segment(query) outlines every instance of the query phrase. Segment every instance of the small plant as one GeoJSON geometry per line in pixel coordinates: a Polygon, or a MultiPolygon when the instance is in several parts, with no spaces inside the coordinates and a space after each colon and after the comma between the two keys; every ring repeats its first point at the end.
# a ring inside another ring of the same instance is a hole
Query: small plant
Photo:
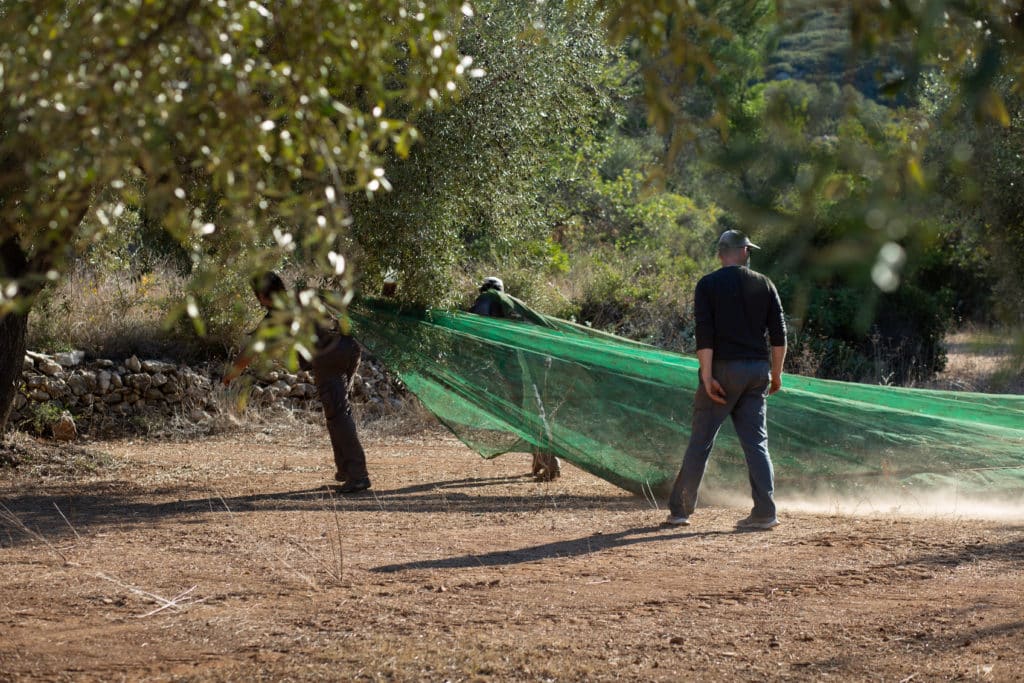
{"type": "Polygon", "coordinates": [[[34,434],[39,435],[45,434],[53,424],[57,422],[61,416],[63,410],[60,406],[53,402],[47,402],[43,403],[28,403],[28,409],[29,413],[28,424],[34,434]]]}

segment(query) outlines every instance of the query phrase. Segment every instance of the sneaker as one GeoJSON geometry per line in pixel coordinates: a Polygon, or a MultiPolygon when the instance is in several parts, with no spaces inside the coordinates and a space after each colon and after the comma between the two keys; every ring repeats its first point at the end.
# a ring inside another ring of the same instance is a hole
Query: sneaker
{"type": "Polygon", "coordinates": [[[369,489],[371,486],[370,478],[366,477],[351,479],[337,489],[341,494],[357,493],[369,489]]]}
{"type": "Polygon", "coordinates": [[[690,524],[689,517],[681,515],[669,514],[664,523],[664,524],[672,526],[687,526],[690,524]]]}
{"type": "Polygon", "coordinates": [[[749,516],[737,522],[737,528],[767,530],[779,525],[780,523],[777,517],[767,518],[758,518],[751,516],[749,516]]]}

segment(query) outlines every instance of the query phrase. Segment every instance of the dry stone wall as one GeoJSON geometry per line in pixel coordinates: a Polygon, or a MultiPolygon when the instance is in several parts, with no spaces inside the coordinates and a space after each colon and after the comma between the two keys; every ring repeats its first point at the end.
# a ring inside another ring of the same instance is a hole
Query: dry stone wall
{"type": "MultiPolygon", "coordinates": [[[[91,431],[100,424],[116,425],[133,416],[183,415],[191,421],[202,422],[222,411],[227,403],[227,391],[221,388],[221,366],[193,367],[160,360],[140,359],[134,355],[122,361],[87,359],[82,351],[52,354],[29,352],[25,355],[22,382],[15,397],[11,418],[15,425],[30,425],[36,429],[49,429],[56,438],[71,440],[81,431],[91,431]]],[[[283,370],[272,370],[251,375],[250,404],[257,406],[279,405],[293,409],[321,410],[312,374],[303,370],[294,374],[283,370]]],[[[400,407],[408,395],[400,382],[392,378],[374,358],[365,356],[353,384],[352,403],[381,411],[400,407]]]]}

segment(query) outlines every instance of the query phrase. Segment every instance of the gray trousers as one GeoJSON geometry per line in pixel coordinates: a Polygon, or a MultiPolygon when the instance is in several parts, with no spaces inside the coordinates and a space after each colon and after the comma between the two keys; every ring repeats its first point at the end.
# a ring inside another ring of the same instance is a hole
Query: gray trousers
{"type": "Polygon", "coordinates": [[[312,360],[313,372],[329,433],[339,480],[352,480],[368,476],[365,454],[358,437],[348,398],[348,394],[360,360],[361,351],[357,342],[350,337],[339,335],[332,339],[326,347],[317,351],[312,360]]]}
{"type": "Polygon", "coordinates": [[[762,520],[776,517],[776,508],[773,498],[774,482],[773,469],[767,446],[766,397],[770,382],[770,366],[768,361],[724,360],[713,362],[712,373],[726,392],[726,404],[718,404],[711,400],[701,382],[696,392],[691,437],[669,499],[670,512],[674,515],[690,516],[696,508],[699,490],[714,443],[720,428],[727,417],[731,418],[745,455],[753,501],[752,516],[762,520]]]}

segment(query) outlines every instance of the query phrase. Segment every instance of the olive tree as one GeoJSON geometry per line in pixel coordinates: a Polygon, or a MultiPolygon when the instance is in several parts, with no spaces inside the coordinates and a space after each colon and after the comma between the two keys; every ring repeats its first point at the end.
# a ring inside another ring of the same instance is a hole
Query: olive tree
{"type": "Polygon", "coordinates": [[[598,118],[607,107],[604,83],[605,70],[614,57],[598,25],[556,3],[524,3],[507,0],[485,0],[474,3],[475,15],[464,21],[458,47],[485,74],[468,82],[453,106],[425,113],[417,122],[423,140],[407,157],[387,165],[394,192],[369,198],[364,194],[352,197],[353,233],[363,251],[375,257],[366,263],[370,281],[381,278],[383,270],[394,269],[400,278],[402,297],[425,303],[448,303],[460,297],[452,287],[453,273],[479,266],[512,268],[530,260],[547,237],[564,214],[551,199],[555,187],[574,173],[576,151],[593,135],[598,118]],[[387,224],[402,233],[420,234],[445,248],[427,252],[417,243],[398,240],[374,227],[387,224]]]}
{"type": "MultiPolygon", "coordinates": [[[[470,67],[455,41],[461,21],[474,11],[460,0],[386,0],[338,2],[331,0],[189,0],[102,2],[95,0],[13,0],[0,5],[0,430],[5,426],[22,364],[27,316],[35,296],[45,283],[60,277],[76,254],[117,225],[117,218],[128,209],[138,212],[190,251],[196,291],[214,284],[224,263],[267,267],[297,248],[322,275],[345,280],[351,272],[345,258],[345,236],[351,220],[344,196],[355,191],[373,194],[387,188],[386,154],[406,155],[417,139],[414,117],[456,95],[470,67]]],[[[188,297],[177,310],[203,324],[193,297],[188,297]]],[[[347,287],[339,287],[336,304],[344,306],[347,287]]]]}

